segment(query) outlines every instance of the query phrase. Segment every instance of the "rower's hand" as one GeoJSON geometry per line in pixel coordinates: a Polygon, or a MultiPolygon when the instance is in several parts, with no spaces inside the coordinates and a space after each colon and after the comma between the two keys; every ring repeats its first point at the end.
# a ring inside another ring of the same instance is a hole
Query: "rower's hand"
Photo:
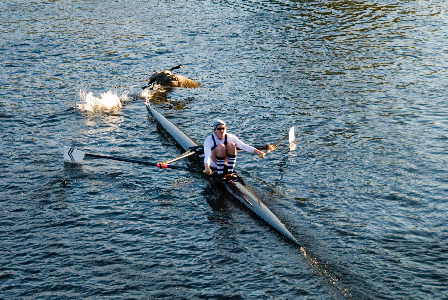
{"type": "Polygon", "coordinates": [[[271,152],[277,149],[277,145],[273,144],[267,144],[266,147],[267,152],[271,152]]]}
{"type": "Polygon", "coordinates": [[[265,157],[266,153],[262,151],[258,150],[256,150],[257,155],[258,153],[259,158],[263,159],[265,157]]]}
{"type": "Polygon", "coordinates": [[[210,167],[205,167],[203,171],[203,173],[210,176],[210,174],[211,176],[213,172],[210,167]]]}

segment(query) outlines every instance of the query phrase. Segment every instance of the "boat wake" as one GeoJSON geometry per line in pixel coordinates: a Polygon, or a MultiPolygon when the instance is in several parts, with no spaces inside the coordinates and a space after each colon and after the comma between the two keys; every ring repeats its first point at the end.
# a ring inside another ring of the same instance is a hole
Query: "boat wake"
{"type": "Polygon", "coordinates": [[[128,92],[123,92],[120,96],[116,90],[110,90],[101,94],[100,96],[96,96],[91,92],[84,90],[80,90],[80,102],[76,106],[80,111],[90,113],[115,113],[122,109],[123,106],[128,102],[132,100],[128,95],[128,92]]]}

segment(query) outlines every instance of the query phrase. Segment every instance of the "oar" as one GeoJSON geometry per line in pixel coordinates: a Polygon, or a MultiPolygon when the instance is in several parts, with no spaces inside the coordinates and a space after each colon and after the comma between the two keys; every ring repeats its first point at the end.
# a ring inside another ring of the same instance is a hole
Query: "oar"
{"type": "Polygon", "coordinates": [[[175,158],[166,162],[153,162],[145,161],[129,158],[117,157],[99,154],[89,153],[79,150],[73,147],[64,147],[64,161],[74,163],[81,163],[84,159],[86,157],[105,159],[134,163],[150,166],[153,166],[161,168],[167,168],[185,170],[190,170],[189,168],[181,166],[174,166],[168,164],[170,163],[195,154],[197,152],[191,150],[186,152],[175,158]]]}
{"type": "Polygon", "coordinates": [[[167,165],[178,160],[191,156],[197,153],[197,152],[193,150],[188,150],[190,151],[187,151],[177,157],[167,161],[162,162],[159,164],[165,164],[167,165]]]}
{"type": "Polygon", "coordinates": [[[289,130],[288,136],[289,146],[290,151],[295,151],[297,147],[297,143],[295,135],[295,128],[293,125],[289,130]]]}
{"type": "Polygon", "coordinates": [[[297,142],[295,136],[295,129],[293,125],[292,127],[290,127],[287,135],[281,137],[279,140],[272,144],[267,144],[259,147],[255,147],[258,149],[262,149],[267,150],[268,153],[273,151],[277,149],[279,145],[284,139],[288,138],[289,144],[289,150],[292,151],[296,150],[297,144],[297,142]]]}

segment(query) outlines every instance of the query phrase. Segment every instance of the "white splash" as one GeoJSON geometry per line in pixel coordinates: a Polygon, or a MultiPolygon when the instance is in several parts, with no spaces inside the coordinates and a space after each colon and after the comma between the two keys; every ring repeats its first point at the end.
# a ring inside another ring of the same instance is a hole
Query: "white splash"
{"type": "Polygon", "coordinates": [[[77,108],[81,110],[81,111],[94,113],[99,112],[99,113],[104,112],[108,113],[112,112],[116,112],[120,110],[126,102],[130,101],[128,96],[126,92],[119,96],[117,92],[112,90],[103,93],[98,97],[94,95],[90,92],[84,90],[80,90],[80,103],[77,104],[77,108]]]}

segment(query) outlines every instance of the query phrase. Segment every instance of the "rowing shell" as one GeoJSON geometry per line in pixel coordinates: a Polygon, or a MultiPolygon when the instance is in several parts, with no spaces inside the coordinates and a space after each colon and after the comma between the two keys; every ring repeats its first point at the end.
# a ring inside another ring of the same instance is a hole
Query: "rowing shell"
{"type": "MultiPolygon", "coordinates": [[[[225,188],[232,196],[243,204],[247,208],[289,240],[298,245],[298,241],[296,239],[286,227],[272,211],[267,207],[265,203],[252,192],[248,188],[241,177],[237,175],[238,176],[230,180],[223,180],[222,183],[225,188]]],[[[164,131],[168,133],[184,151],[188,151],[192,149],[198,149],[199,145],[191,138],[183,132],[180,129],[152,107],[150,103],[146,102],[146,105],[148,112],[164,131]]]]}

